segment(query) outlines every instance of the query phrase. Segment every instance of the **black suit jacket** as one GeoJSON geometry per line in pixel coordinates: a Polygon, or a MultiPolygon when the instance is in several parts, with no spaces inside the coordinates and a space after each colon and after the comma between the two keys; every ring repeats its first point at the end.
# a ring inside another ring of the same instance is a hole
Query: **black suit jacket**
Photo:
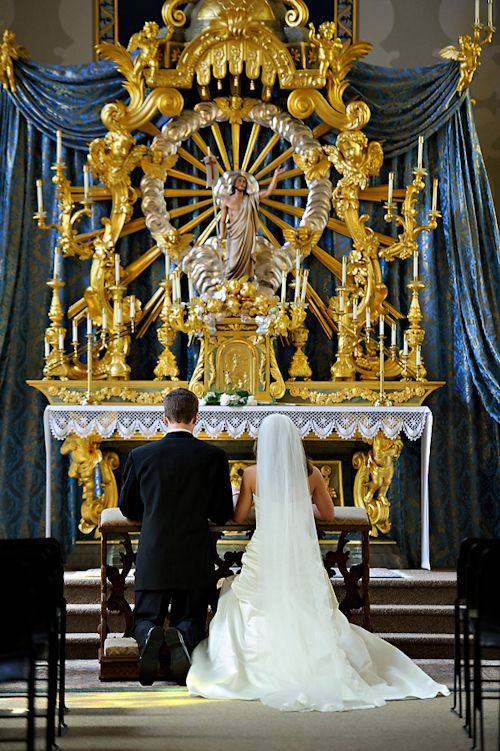
{"type": "Polygon", "coordinates": [[[136,562],[135,590],[200,589],[214,587],[215,577],[214,562],[208,520],[222,525],[231,518],[233,513],[232,495],[227,457],[223,450],[197,439],[187,431],[169,433],[162,439],[134,449],[129,455],[124,470],[124,483],[120,494],[119,507],[127,518],[143,521],[136,562]]]}

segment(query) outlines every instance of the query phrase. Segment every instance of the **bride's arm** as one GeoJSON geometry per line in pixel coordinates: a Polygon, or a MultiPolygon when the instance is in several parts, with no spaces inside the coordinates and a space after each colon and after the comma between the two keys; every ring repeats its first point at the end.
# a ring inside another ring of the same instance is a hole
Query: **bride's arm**
{"type": "Polygon", "coordinates": [[[315,466],[310,480],[312,480],[311,486],[313,501],[313,511],[315,518],[326,521],[333,521],[335,514],[333,502],[326,488],[324,480],[318,468],[315,466]]]}
{"type": "Polygon", "coordinates": [[[250,512],[252,501],[253,492],[255,491],[256,466],[252,466],[247,468],[243,474],[239,496],[235,506],[234,517],[235,522],[240,523],[244,522],[250,512]]]}

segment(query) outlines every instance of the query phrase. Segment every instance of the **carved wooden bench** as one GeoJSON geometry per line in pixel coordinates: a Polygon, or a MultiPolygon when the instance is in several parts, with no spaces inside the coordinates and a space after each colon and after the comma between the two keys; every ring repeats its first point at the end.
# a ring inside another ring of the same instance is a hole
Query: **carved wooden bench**
{"type": "MultiPolygon", "coordinates": [[[[126,577],[130,572],[135,559],[130,534],[141,532],[141,522],[127,519],[118,508],[104,509],[98,523],[101,536],[101,616],[99,628],[100,642],[99,657],[101,681],[130,680],[138,679],[138,649],[135,640],[130,636],[133,625],[133,612],[125,597],[126,577]],[[108,540],[122,536],[124,551],[121,555],[122,568],[107,564],[108,540]],[[118,612],[125,617],[124,635],[120,637],[109,637],[108,612],[118,612]]],[[[332,522],[317,522],[318,538],[322,539],[328,533],[340,533],[336,550],[327,552],[325,566],[330,577],[336,567],[344,577],[345,596],[338,606],[346,615],[350,615],[352,611],[362,609],[363,615],[362,626],[371,631],[369,588],[369,534],[371,526],[367,512],[359,507],[335,507],[336,519],[332,522]],[[349,552],[346,548],[348,535],[355,532],[361,533],[362,563],[348,567],[349,552]]],[[[217,550],[217,543],[224,532],[254,532],[255,526],[254,522],[239,524],[229,522],[223,526],[210,525],[217,573],[219,578],[232,575],[241,565],[242,552],[227,551],[221,559],[217,550]]],[[[161,655],[159,679],[169,680],[168,656],[161,655]]],[[[215,590],[211,599],[212,612],[216,611],[218,594],[215,590]]]]}

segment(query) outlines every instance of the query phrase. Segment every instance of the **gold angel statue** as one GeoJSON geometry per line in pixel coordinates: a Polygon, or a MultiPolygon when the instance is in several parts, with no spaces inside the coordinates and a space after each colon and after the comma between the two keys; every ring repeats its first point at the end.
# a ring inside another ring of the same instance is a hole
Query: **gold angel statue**
{"type": "Polygon", "coordinates": [[[473,41],[469,35],[460,35],[458,40],[460,48],[458,51],[453,45],[443,48],[438,54],[445,59],[452,59],[460,62],[460,76],[456,91],[457,95],[461,96],[462,92],[468,87],[472,80],[477,66],[480,65],[479,59],[481,52],[481,44],[473,41]]]}
{"type": "Polygon", "coordinates": [[[337,66],[339,58],[342,52],[343,44],[339,37],[334,38],[336,30],[336,24],[333,22],[324,22],[319,26],[317,35],[313,23],[309,24],[310,31],[309,36],[310,43],[318,48],[318,53],[319,71],[321,76],[326,77],[329,68],[333,69],[337,66]]]}
{"type": "Polygon", "coordinates": [[[217,97],[214,101],[222,112],[228,116],[230,124],[241,124],[244,118],[252,108],[257,100],[253,99],[244,99],[239,96],[232,96],[227,98],[223,97],[217,97]]]}
{"type": "Polygon", "coordinates": [[[0,46],[0,80],[3,84],[3,88],[15,92],[16,88],[14,78],[14,72],[13,61],[22,58],[29,58],[30,56],[25,47],[21,45],[14,46],[16,36],[14,32],[5,29],[3,36],[3,40],[0,46]]]}
{"type": "Polygon", "coordinates": [[[148,151],[148,147],[144,145],[135,145],[136,141],[125,128],[120,127],[115,130],[108,132],[104,139],[96,139],[89,145],[89,162],[94,176],[98,177],[109,187],[120,185],[131,186],[130,173],[148,151]]]}
{"type": "Polygon", "coordinates": [[[149,67],[151,76],[153,76],[158,68],[161,54],[160,49],[161,40],[157,39],[159,28],[157,22],[146,22],[142,30],[135,33],[130,39],[127,49],[130,53],[140,48],[141,51],[134,61],[134,71],[137,72],[144,69],[145,67],[149,67]]]}
{"type": "Polygon", "coordinates": [[[336,139],[336,145],[328,145],[323,147],[329,159],[334,165],[337,171],[343,176],[339,181],[333,193],[332,200],[338,215],[342,220],[345,210],[349,207],[358,208],[358,193],[367,187],[369,176],[377,175],[383,162],[383,151],[379,142],[369,142],[365,134],[360,131],[342,131],[336,139]]]}
{"type": "Polygon", "coordinates": [[[181,234],[180,231],[173,227],[164,234],[155,233],[153,236],[159,247],[173,259],[177,259],[181,252],[186,249],[188,245],[192,242],[194,235],[192,234],[181,234]]]}
{"type": "Polygon", "coordinates": [[[295,229],[284,229],[283,234],[286,240],[302,255],[308,255],[319,240],[322,234],[322,230],[313,230],[306,226],[300,226],[295,229]]]}
{"type": "Polygon", "coordinates": [[[305,179],[308,181],[319,179],[327,175],[330,169],[330,163],[328,158],[318,148],[309,148],[303,156],[295,153],[293,155],[294,161],[298,168],[303,171],[305,179]]]}
{"type": "Polygon", "coordinates": [[[167,155],[160,150],[152,150],[149,155],[144,156],[141,161],[141,166],[145,174],[151,177],[165,181],[167,171],[173,168],[178,159],[178,155],[167,155]]]}

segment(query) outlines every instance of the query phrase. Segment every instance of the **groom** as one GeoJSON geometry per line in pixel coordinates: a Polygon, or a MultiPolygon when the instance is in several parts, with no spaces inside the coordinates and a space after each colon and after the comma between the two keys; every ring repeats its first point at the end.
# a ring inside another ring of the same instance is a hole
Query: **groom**
{"type": "Polygon", "coordinates": [[[143,519],[136,561],[134,625],[133,634],[140,649],[139,678],[142,685],[152,685],[159,671],[159,654],[164,642],[168,646],[171,658],[170,672],[177,684],[184,684],[190,664],[190,653],[205,636],[207,609],[210,591],[215,585],[215,573],[208,519],[222,525],[231,518],[233,511],[232,495],[227,458],[223,450],[195,438],[193,433],[198,411],[198,399],[192,392],[178,387],[167,394],[164,401],[165,417],[168,431],[164,438],[137,448],[130,452],[125,466],[119,504],[122,514],[131,519],[143,519]],[[170,604],[170,627],[163,631],[163,625],[170,604]]]}

